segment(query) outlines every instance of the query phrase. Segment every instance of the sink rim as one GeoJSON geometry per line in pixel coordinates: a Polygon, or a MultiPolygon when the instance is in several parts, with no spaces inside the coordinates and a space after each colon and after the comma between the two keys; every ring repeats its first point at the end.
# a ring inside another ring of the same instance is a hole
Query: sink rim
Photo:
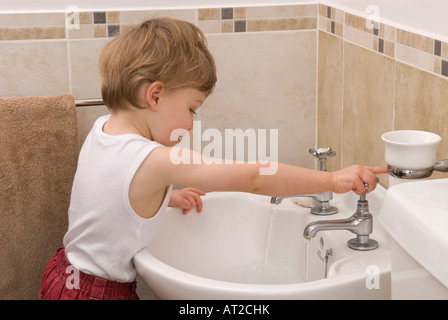
{"type": "Polygon", "coordinates": [[[159,275],[164,276],[164,272],[160,272],[167,267],[171,274],[181,277],[186,282],[190,282],[202,287],[214,287],[226,289],[250,290],[252,294],[254,290],[261,291],[265,291],[271,293],[277,289],[281,289],[282,292],[289,288],[295,291],[301,287],[307,287],[303,289],[309,290],[310,287],[316,289],[330,286],[335,282],[339,282],[343,279],[349,279],[354,280],[363,279],[367,276],[365,272],[357,272],[350,274],[344,274],[321,279],[311,281],[285,284],[266,284],[244,283],[219,280],[203,277],[180,270],[161,261],[151,254],[147,248],[144,248],[138,252],[134,258],[135,265],[141,276],[144,272],[141,268],[141,265],[145,259],[149,260],[154,270],[152,271],[159,273],[159,275]]]}

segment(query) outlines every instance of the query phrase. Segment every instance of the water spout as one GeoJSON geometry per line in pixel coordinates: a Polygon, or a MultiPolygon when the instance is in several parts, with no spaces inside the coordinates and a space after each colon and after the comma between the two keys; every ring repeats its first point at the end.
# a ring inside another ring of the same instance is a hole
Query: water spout
{"type": "MultiPolygon", "coordinates": [[[[348,241],[348,246],[353,249],[358,250],[371,250],[378,247],[378,244],[374,239],[368,239],[373,230],[373,217],[369,211],[365,193],[362,193],[358,201],[357,210],[350,218],[345,219],[316,221],[310,223],[304,228],[303,236],[307,239],[314,238],[318,231],[333,230],[347,230],[357,235],[355,236],[357,237],[348,241]]],[[[368,185],[366,183],[366,190],[368,189],[368,185]]]]}

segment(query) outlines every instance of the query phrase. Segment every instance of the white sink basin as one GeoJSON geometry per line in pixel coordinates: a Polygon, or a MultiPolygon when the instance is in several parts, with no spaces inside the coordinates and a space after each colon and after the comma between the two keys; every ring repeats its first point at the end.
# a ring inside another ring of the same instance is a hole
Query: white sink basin
{"type": "MultiPolygon", "coordinates": [[[[395,185],[387,191],[381,211],[380,218],[381,223],[396,243],[411,257],[448,289],[448,179],[440,179],[438,180],[428,180],[395,185]]],[[[413,283],[415,288],[415,280],[414,278],[413,283]]]]}
{"type": "Polygon", "coordinates": [[[371,237],[379,242],[379,249],[364,252],[352,250],[345,243],[356,236],[348,231],[321,231],[306,245],[303,235],[304,228],[310,222],[323,219],[340,219],[350,217],[355,211],[358,198],[354,193],[335,195],[330,204],[339,207],[340,213],[326,217],[311,215],[310,209],[297,205],[293,199],[285,199],[280,205],[271,205],[269,197],[237,192],[223,192],[209,193],[203,197],[204,209],[200,215],[193,211],[184,216],[179,209],[169,208],[162,230],[153,242],[134,256],[134,263],[140,276],[158,298],[163,299],[390,299],[390,248],[388,235],[377,222],[379,209],[385,192],[384,188],[379,187],[368,195],[370,210],[374,217],[374,231],[371,237]],[[327,255],[331,250],[333,255],[327,255]]]}

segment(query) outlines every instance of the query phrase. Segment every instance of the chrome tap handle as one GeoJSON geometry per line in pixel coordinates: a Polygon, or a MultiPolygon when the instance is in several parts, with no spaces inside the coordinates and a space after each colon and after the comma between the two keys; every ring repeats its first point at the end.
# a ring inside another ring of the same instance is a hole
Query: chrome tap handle
{"type": "MultiPolygon", "coordinates": [[[[360,195],[360,200],[365,201],[366,201],[366,194],[365,192],[360,195]]],[[[365,190],[367,191],[369,187],[369,184],[368,183],[364,183],[365,190]]],[[[378,184],[379,182],[380,181],[378,177],[376,178],[377,182],[378,184]]]]}
{"type": "MultiPolygon", "coordinates": [[[[364,192],[365,193],[361,193],[360,196],[359,200],[362,201],[366,201],[366,193],[364,192]]],[[[367,191],[369,187],[369,184],[365,183],[364,182],[365,190],[367,191]]]]}
{"type": "Polygon", "coordinates": [[[309,149],[309,153],[314,156],[314,157],[319,159],[320,163],[320,170],[322,171],[326,171],[326,158],[329,157],[334,157],[336,154],[337,153],[330,148],[332,147],[329,147],[325,148],[319,148],[316,150],[312,148],[309,149]]]}
{"type": "Polygon", "coordinates": [[[310,154],[317,158],[326,157],[332,157],[336,155],[336,154],[332,149],[331,147],[326,147],[328,148],[318,148],[317,150],[313,148],[310,148],[309,151],[310,154]]]}

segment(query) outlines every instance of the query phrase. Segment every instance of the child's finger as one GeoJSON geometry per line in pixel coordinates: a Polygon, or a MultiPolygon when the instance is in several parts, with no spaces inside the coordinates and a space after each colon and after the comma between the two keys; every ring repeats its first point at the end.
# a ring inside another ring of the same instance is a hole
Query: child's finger
{"type": "Polygon", "coordinates": [[[202,200],[198,195],[196,198],[196,210],[198,213],[202,212],[203,204],[202,200]]]}
{"type": "Polygon", "coordinates": [[[192,192],[201,196],[205,195],[205,192],[201,190],[191,187],[186,187],[188,188],[183,189],[190,192],[192,192]]]}

